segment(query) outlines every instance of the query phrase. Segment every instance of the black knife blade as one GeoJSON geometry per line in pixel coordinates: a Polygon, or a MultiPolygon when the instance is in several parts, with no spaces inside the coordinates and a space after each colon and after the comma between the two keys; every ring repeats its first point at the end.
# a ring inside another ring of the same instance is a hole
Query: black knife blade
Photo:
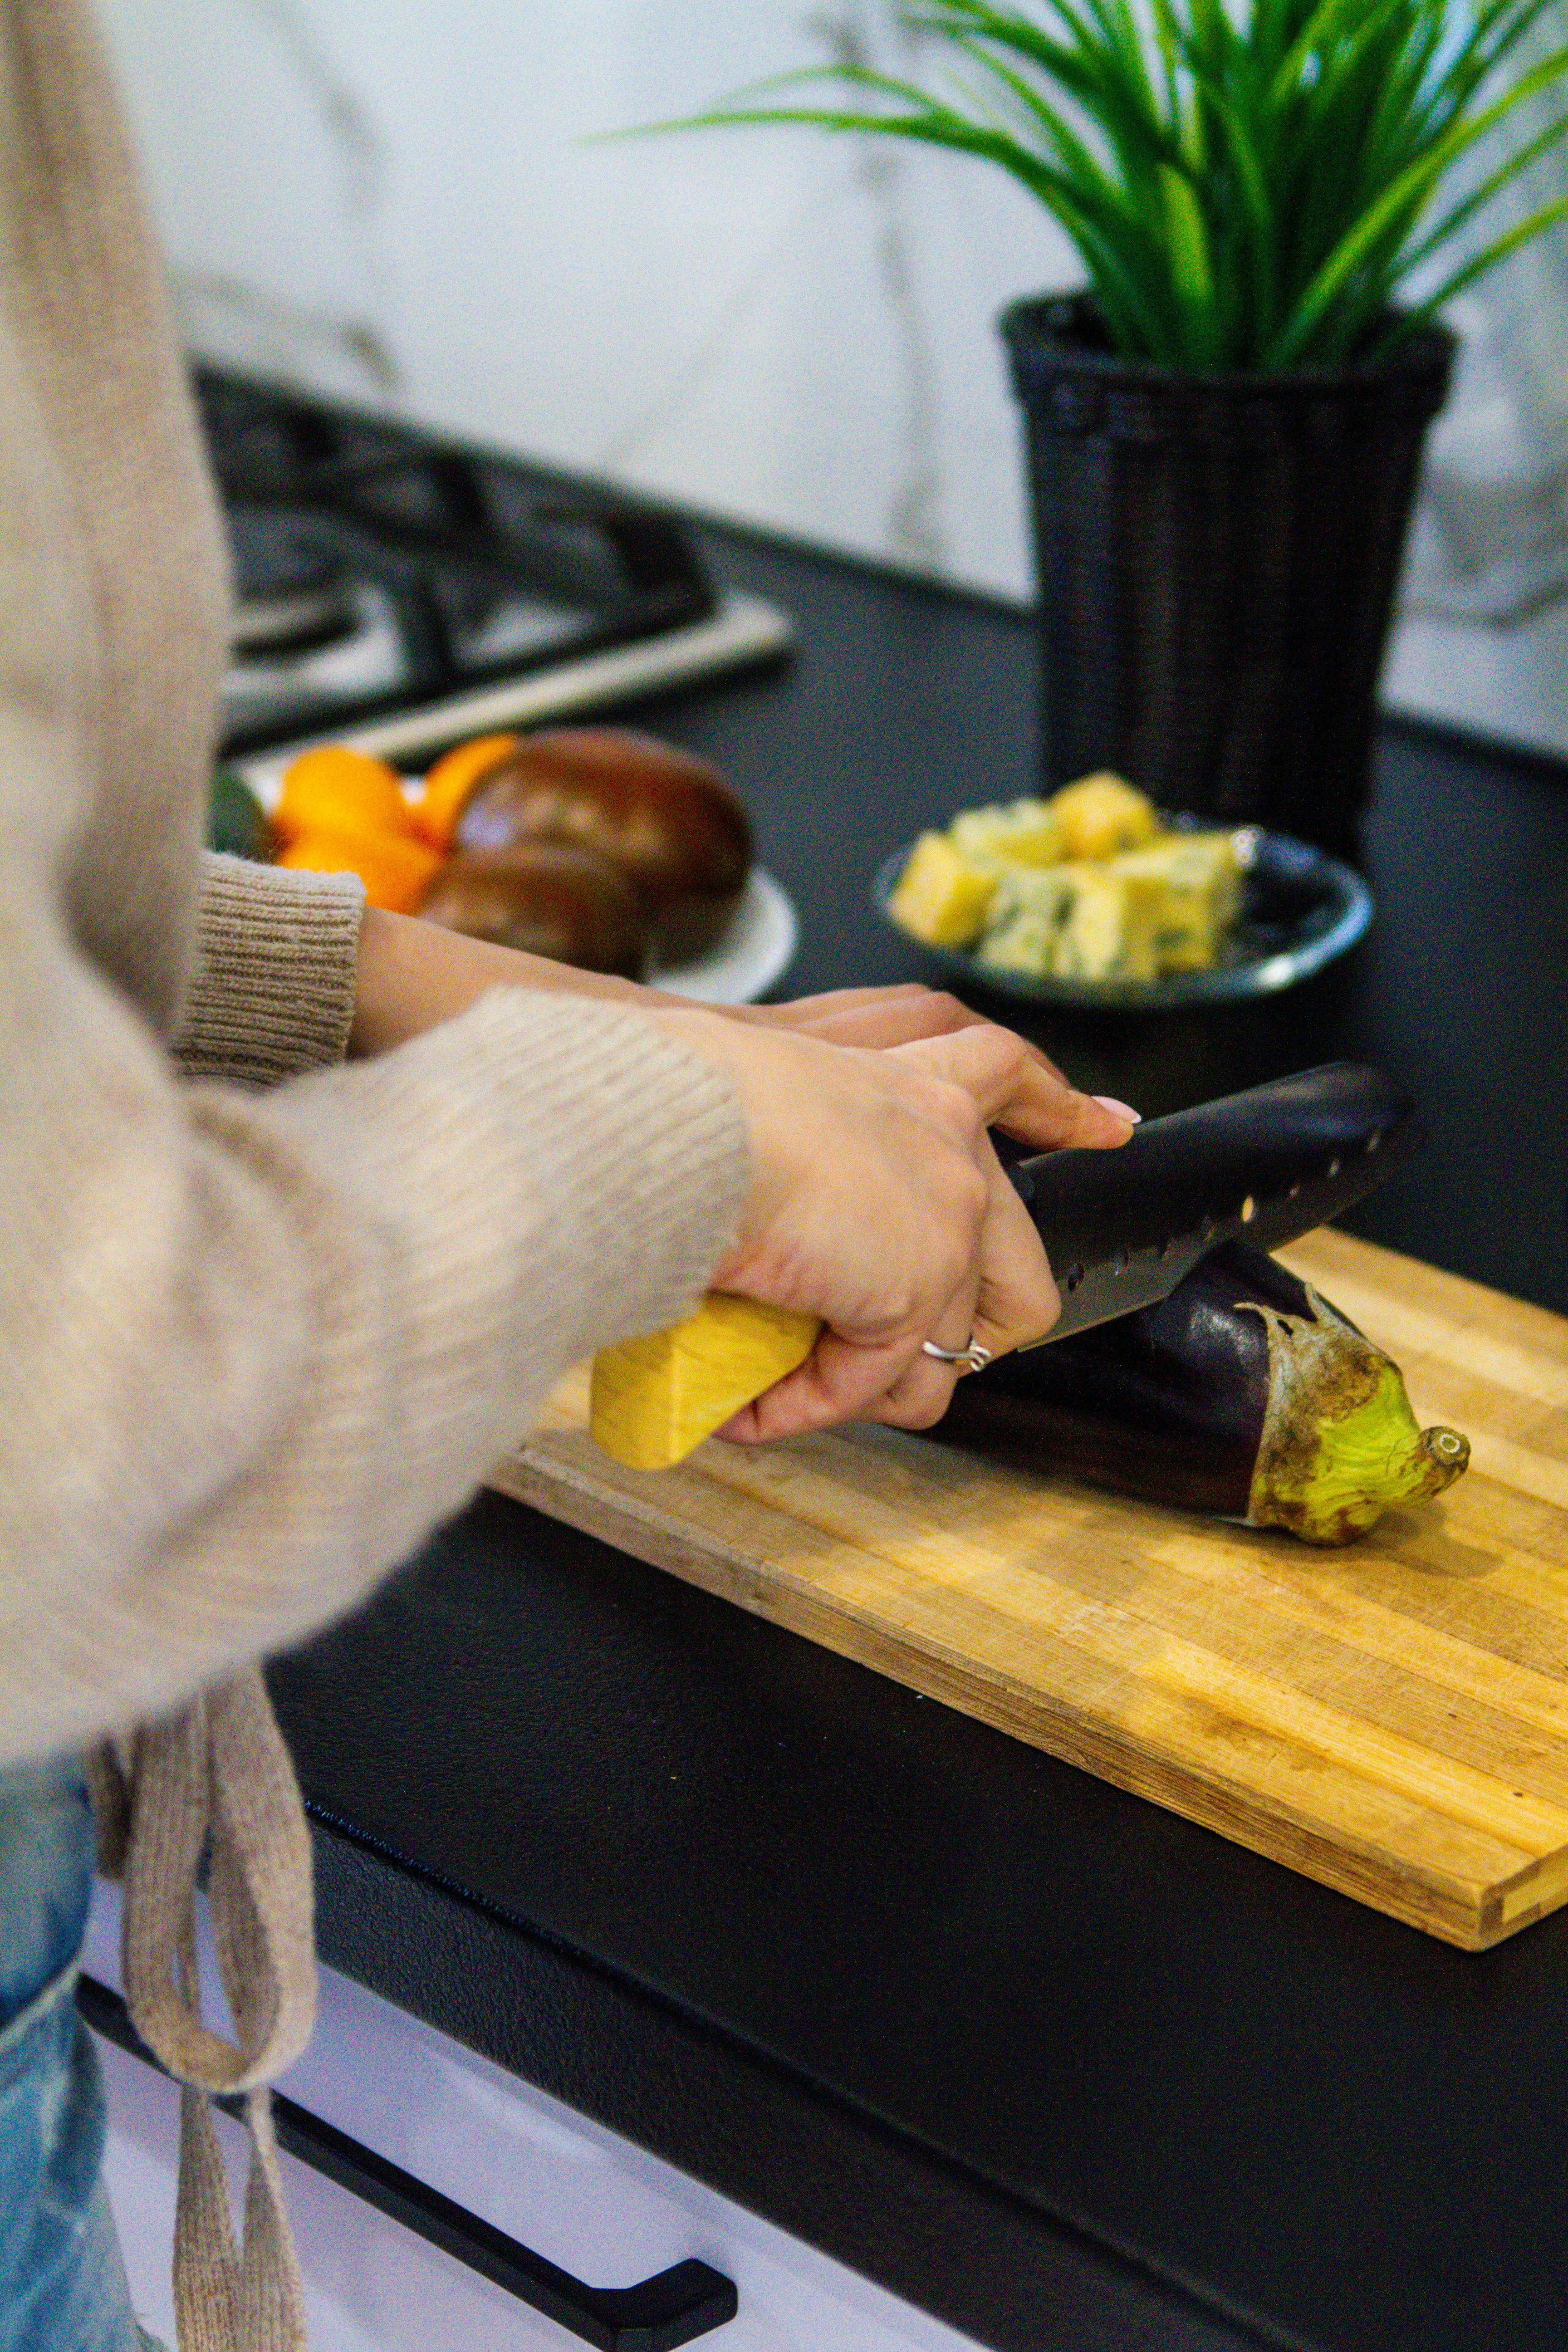
{"type": "Polygon", "coordinates": [[[1066,1150],[1025,1160],[1008,1171],[1046,1246],[1062,1300],[1061,1318],[1039,1346],[1166,1297],[1208,1251],[1229,1240],[1272,1251],[1342,1212],[1405,1163],[1422,1139],[1413,1101],[1404,1089],[1377,1069],[1337,1062],[1146,1123],[1118,1151],[1066,1150]]]}

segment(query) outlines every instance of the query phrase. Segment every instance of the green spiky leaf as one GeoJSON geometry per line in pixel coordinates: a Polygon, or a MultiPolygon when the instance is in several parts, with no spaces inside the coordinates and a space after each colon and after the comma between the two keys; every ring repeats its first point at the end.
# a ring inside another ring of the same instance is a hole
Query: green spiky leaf
{"type": "Polygon", "coordinates": [[[1445,195],[1449,175],[1485,137],[1500,142],[1527,102],[1562,100],[1568,79],[1568,46],[1515,72],[1514,61],[1552,0],[920,0],[904,12],[911,34],[932,48],[931,82],[854,68],[808,68],[741,89],[702,113],[648,131],[788,123],[927,144],[973,155],[1009,173],[1058,222],[1075,246],[1114,347],[1125,355],[1178,367],[1248,370],[1331,366],[1390,347],[1462,289],[1565,216],[1568,200],[1548,201],[1456,263],[1437,291],[1394,326],[1389,320],[1407,277],[1488,213],[1521,173],[1553,154],[1568,133],[1568,110],[1520,141],[1465,194],[1445,195]]]}

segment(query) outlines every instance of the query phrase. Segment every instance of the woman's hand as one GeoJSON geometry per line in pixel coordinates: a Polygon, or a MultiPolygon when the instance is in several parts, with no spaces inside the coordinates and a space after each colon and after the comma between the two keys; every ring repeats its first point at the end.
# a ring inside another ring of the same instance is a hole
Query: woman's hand
{"type": "Polygon", "coordinates": [[[656,992],[463,937],[417,919],[365,910],[352,1052],[379,1054],[457,1014],[489,989],[505,984],[634,1004],[729,1073],[748,1117],[756,1180],[739,1244],[714,1277],[719,1287],[817,1315],[826,1327],[806,1363],[733,1420],[723,1433],[741,1442],[777,1437],[860,1416],[918,1428],[939,1420],[952,1395],[956,1371],[921,1352],[923,1340],[960,1349],[973,1337],[996,1355],[1050,1328],[1060,1307],[1041,1243],[987,1139],[994,1124],[1038,1149],[1124,1143],[1137,1117],[1120,1104],[1079,1094],[1040,1051],[946,995],[916,986],[842,991],[777,1006],[703,1011],[656,992]]]}
{"type": "MultiPolygon", "coordinates": [[[[585,971],[454,932],[423,920],[367,907],[362,921],[351,1053],[358,1056],[382,1053],[458,1014],[490,988],[507,985],[673,1010],[688,1001],[614,976],[585,971]]],[[[723,1008],[721,1017],[744,1026],[789,1032],[843,1045],[884,1049],[988,1024],[952,995],[910,983],[882,987],[846,989],[773,1005],[723,1008]]],[[[1061,1080],[1061,1073],[1037,1048],[1025,1048],[1047,1072],[1061,1080]]]]}
{"type": "MultiPolygon", "coordinates": [[[[731,1007],[730,1017],[847,1045],[882,1049],[993,1024],[950,992],[935,991],[922,983],[911,982],[837,990],[774,1005],[731,1007]]],[[[1093,1100],[1131,1127],[1141,1123],[1141,1114],[1115,1097],[1097,1095],[1093,1100]]],[[[1017,1040],[1045,1071],[1071,1090],[1064,1072],[1031,1041],[1017,1040]]]]}
{"type": "MultiPolygon", "coordinates": [[[[489,989],[502,984],[671,1010],[689,1001],[613,975],[593,972],[466,936],[420,919],[367,907],[362,919],[351,1052],[357,1056],[382,1053],[458,1014],[489,989]]],[[[914,983],[890,987],[846,989],[776,1005],[722,1008],[722,1017],[742,1024],[816,1035],[828,1042],[869,1047],[889,1046],[946,1034],[979,1020],[955,999],[914,983]]]]}
{"type": "MultiPolygon", "coordinates": [[[[752,1024],[814,1036],[826,1042],[870,1048],[885,1048],[952,1034],[961,1029],[989,1024],[955,996],[914,982],[869,987],[847,988],[778,1003],[733,1008],[731,1017],[752,1024]]],[[[1037,1048],[1027,1049],[1054,1075],[1061,1075],[1037,1048]]]]}
{"type": "Polygon", "coordinates": [[[1060,1305],[1037,1231],[998,1163],[986,1131],[994,1125],[1037,1149],[1118,1146],[1132,1132],[1130,1121],[1073,1089],[1016,1034],[978,1021],[889,1048],[844,1047],[773,1024],[736,1022],[692,1009],[653,1013],[657,1024],[724,1070],[737,1089],[748,1121],[755,1178],[736,1245],[714,1275],[715,1287],[821,1317],[826,1327],[808,1361],[735,1418],[722,1433],[740,1442],[775,1438],[858,1417],[922,1428],[940,1419],[951,1397],[956,1370],[923,1354],[923,1341],[960,1349],[976,1339],[995,1355],[1050,1329],[1060,1305]]]}

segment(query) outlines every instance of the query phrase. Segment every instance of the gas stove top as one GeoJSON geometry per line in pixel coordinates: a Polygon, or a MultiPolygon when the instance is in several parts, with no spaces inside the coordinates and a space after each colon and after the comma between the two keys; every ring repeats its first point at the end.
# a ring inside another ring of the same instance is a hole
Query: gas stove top
{"type": "Polygon", "coordinates": [[[574,716],[781,653],[794,641],[788,618],[763,602],[716,588],[683,530],[668,516],[613,491],[593,491],[521,463],[288,391],[204,367],[195,390],[230,529],[237,592],[232,660],[222,699],[223,751],[230,760],[331,737],[393,760],[422,761],[464,735],[574,716]]]}

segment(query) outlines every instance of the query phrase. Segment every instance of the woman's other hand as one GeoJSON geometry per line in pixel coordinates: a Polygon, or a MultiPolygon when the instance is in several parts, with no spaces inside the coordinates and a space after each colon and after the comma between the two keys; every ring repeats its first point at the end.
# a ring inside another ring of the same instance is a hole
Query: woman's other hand
{"type": "Polygon", "coordinates": [[[1016,1034],[971,1017],[943,1032],[889,1045],[842,1045],[776,1023],[742,1023],[693,1009],[654,1013],[656,1023],[728,1073],[749,1121],[754,1183],[735,1247],[714,1273],[714,1287],[821,1317],[825,1328],[808,1361],[734,1418],[721,1433],[742,1442],[777,1438],[857,1417],[921,1428],[939,1420],[952,1396],[956,1369],[923,1354],[922,1342],[960,1349],[974,1339],[996,1355],[1049,1330],[1060,1306],[1040,1239],[994,1153],[987,1129],[995,1126],[1037,1150],[1120,1146],[1132,1132],[1131,1120],[1076,1090],[1016,1034]]]}
{"type": "MultiPolygon", "coordinates": [[[[729,1017],[846,1045],[882,1049],[953,1034],[962,1029],[992,1025],[954,995],[914,982],[868,987],[847,988],[778,1003],[731,1008],[729,1017]]],[[[1062,1074],[1036,1046],[1027,1050],[1048,1070],[1060,1078],[1062,1074]]]]}
{"type": "MultiPolygon", "coordinates": [[[[362,924],[352,1052],[358,1056],[385,1052],[459,1013],[490,989],[503,984],[674,1011],[688,1001],[612,975],[590,972],[454,932],[422,919],[366,907],[362,924]]],[[[989,1024],[954,996],[915,983],[840,990],[776,1004],[721,1008],[721,1017],[742,1025],[816,1037],[824,1042],[866,1048],[889,1048],[989,1024]]],[[[1048,1073],[1062,1076],[1037,1048],[1026,1048],[1048,1073]]]]}
{"type": "MultiPolygon", "coordinates": [[[[366,907],[362,921],[351,1051],[357,1056],[382,1053],[458,1014],[489,989],[501,985],[672,1009],[689,1001],[613,975],[592,972],[458,933],[421,919],[366,907]]],[[[744,1025],[817,1036],[826,1042],[867,1047],[887,1047],[948,1034],[982,1019],[950,995],[912,984],[845,989],[778,1004],[722,1007],[721,1016],[744,1025]]]]}

